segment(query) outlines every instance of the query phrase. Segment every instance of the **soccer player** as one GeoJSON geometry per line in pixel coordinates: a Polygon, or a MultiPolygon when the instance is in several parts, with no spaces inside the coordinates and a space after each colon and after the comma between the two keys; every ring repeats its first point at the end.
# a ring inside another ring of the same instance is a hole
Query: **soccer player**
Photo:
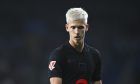
{"type": "Polygon", "coordinates": [[[48,76],[50,83],[51,84],[102,84],[101,77],[101,67],[100,54],[98,50],[92,47],[85,43],[84,38],[85,40],[85,35],[88,30],[88,23],[87,25],[88,16],[87,12],[81,8],[71,8],[67,11],[66,16],[66,22],[67,22],[65,26],[66,28],[66,30],[69,34],[69,40],[60,46],[53,50],[51,54],[50,54],[48,66],[48,76]]]}

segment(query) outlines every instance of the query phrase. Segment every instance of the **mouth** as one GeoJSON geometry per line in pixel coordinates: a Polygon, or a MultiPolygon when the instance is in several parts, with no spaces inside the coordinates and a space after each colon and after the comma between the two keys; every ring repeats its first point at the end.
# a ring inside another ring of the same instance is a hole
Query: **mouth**
{"type": "Polygon", "coordinates": [[[74,38],[79,39],[80,39],[80,36],[77,36],[74,38]]]}

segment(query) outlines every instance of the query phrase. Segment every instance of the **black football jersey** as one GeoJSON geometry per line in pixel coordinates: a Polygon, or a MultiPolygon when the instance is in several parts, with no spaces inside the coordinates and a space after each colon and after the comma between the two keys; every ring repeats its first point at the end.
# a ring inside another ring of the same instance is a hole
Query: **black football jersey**
{"type": "MultiPolygon", "coordinates": [[[[48,76],[49,78],[54,77],[58,77],[62,78],[62,84],[78,84],[78,83],[79,81],[84,80],[84,82],[87,82],[87,84],[90,84],[95,81],[101,80],[101,68],[100,53],[95,48],[88,46],[90,45],[85,44],[84,47],[83,51],[81,53],[77,51],[67,42],[68,43],[65,43],[59,47],[57,48],[50,54],[48,66],[48,76]]],[[[79,83],[79,84],[83,84],[81,83],[79,83]]]]}

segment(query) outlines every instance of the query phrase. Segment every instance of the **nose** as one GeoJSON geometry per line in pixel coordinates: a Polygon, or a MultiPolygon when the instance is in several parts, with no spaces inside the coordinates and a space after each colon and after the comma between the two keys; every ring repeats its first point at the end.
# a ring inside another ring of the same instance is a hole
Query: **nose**
{"type": "Polygon", "coordinates": [[[77,28],[76,27],[74,31],[77,35],[79,33],[79,29],[77,28]]]}

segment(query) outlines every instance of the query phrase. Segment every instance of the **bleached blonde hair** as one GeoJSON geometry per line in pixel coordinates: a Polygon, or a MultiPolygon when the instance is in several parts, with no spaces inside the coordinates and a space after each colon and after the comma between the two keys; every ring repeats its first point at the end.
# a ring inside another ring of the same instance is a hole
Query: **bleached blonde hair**
{"type": "Polygon", "coordinates": [[[66,16],[66,22],[68,23],[70,21],[77,20],[81,20],[85,21],[86,24],[88,19],[88,14],[87,13],[84,9],[80,8],[71,8],[67,11],[66,16]]]}

